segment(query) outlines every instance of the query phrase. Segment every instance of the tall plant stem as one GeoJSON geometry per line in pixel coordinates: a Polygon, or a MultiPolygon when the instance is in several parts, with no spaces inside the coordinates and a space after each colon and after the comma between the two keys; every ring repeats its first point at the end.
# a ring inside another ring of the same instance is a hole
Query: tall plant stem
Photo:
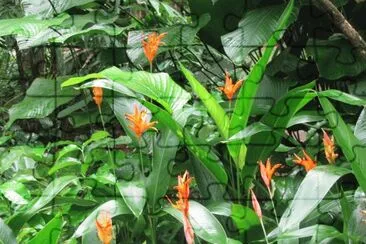
{"type": "Polygon", "coordinates": [[[275,218],[277,225],[279,225],[278,218],[278,217],[274,203],[273,198],[273,196],[270,190],[270,188],[267,188],[270,198],[272,204],[273,210],[275,217],[275,218]]]}
{"type": "Polygon", "coordinates": [[[260,221],[263,233],[264,233],[266,243],[269,244],[266,231],[264,226],[262,218],[260,218],[260,221]]]}
{"type": "Polygon", "coordinates": [[[152,243],[155,244],[157,243],[156,238],[156,234],[155,225],[153,217],[149,215],[148,218],[150,223],[151,229],[151,235],[152,243]]]}
{"type": "MultiPolygon", "coordinates": [[[[230,153],[228,150],[229,165],[230,169],[231,179],[232,188],[235,189],[234,173],[233,167],[232,162],[233,164],[232,159],[230,155],[230,153]]],[[[230,114],[231,108],[231,100],[229,100],[229,108],[228,110],[230,114]]],[[[238,200],[239,202],[239,199],[238,200]]]]}
{"type": "Polygon", "coordinates": [[[145,176],[144,173],[145,170],[144,169],[143,158],[142,153],[142,149],[141,138],[138,139],[139,147],[139,153],[141,168],[141,172],[143,176],[145,176]]]}

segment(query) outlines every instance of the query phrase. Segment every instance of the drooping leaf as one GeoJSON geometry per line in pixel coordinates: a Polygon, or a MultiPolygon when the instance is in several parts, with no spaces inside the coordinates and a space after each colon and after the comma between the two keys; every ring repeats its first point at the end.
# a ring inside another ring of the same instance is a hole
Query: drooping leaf
{"type": "Polygon", "coordinates": [[[16,238],[12,231],[9,227],[10,226],[6,225],[4,221],[0,218],[0,242],[4,244],[15,244],[17,243],[16,238]]]}

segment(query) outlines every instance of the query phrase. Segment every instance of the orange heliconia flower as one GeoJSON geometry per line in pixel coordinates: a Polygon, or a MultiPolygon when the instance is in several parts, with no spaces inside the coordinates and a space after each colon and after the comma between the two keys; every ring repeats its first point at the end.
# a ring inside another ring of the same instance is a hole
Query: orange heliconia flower
{"type": "Polygon", "coordinates": [[[335,160],[338,156],[339,155],[335,153],[335,147],[334,138],[333,136],[329,137],[327,133],[323,130],[323,141],[325,153],[327,159],[329,163],[335,163],[335,160]]]}
{"type": "Polygon", "coordinates": [[[173,207],[179,210],[183,213],[183,222],[185,237],[188,244],[190,244],[194,243],[194,234],[192,226],[190,223],[188,216],[189,216],[189,199],[190,191],[189,186],[192,180],[192,179],[189,175],[189,171],[185,171],[184,175],[182,176],[178,175],[178,185],[174,187],[178,192],[177,194],[178,200],[174,203],[167,197],[168,201],[172,204],[173,207]]]}
{"type": "Polygon", "coordinates": [[[129,126],[130,129],[133,130],[138,138],[141,138],[142,135],[146,130],[151,129],[158,130],[153,126],[157,123],[156,121],[152,122],[150,122],[146,121],[146,117],[147,113],[145,109],[139,110],[137,104],[135,104],[134,109],[134,113],[132,114],[126,114],[126,119],[128,119],[131,123],[129,126]]]}
{"type": "Polygon", "coordinates": [[[252,189],[250,189],[252,202],[252,205],[255,212],[260,219],[262,218],[262,213],[260,205],[257,199],[255,194],[254,193],[252,189]]]}
{"type": "Polygon", "coordinates": [[[147,41],[145,40],[142,41],[143,50],[146,57],[150,63],[151,64],[157,53],[158,49],[161,44],[165,44],[162,42],[161,43],[161,39],[165,37],[167,33],[163,33],[158,35],[156,32],[152,32],[154,33],[149,34],[147,38],[147,41]]]}
{"type": "Polygon", "coordinates": [[[93,99],[98,107],[100,108],[101,104],[102,104],[103,96],[103,88],[99,87],[93,87],[92,91],[93,93],[93,99]]]}
{"type": "Polygon", "coordinates": [[[271,178],[272,180],[273,175],[277,169],[281,167],[282,165],[278,163],[276,164],[272,167],[271,164],[270,158],[268,158],[266,162],[266,165],[264,165],[262,161],[259,161],[260,170],[261,176],[264,182],[268,189],[269,191],[271,183],[271,178]]]}
{"type": "Polygon", "coordinates": [[[101,211],[98,216],[96,220],[96,224],[97,232],[99,238],[103,244],[110,244],[112,239],[113,234],[112,225],[112,221],[110,213],[107,211],[101,211]]]}
{"type": "Polygon", "coordinates": [[[227,72],[225,72],[225,85],[221,87],[218,87],[218,89],[222,91],[227,97],[230,101],[231,101],[235,93],[239,88],[241,85],[243,81],[241,80],[237,81],[235,85],[234,85],[229,73],[227,72]]]}
{"type": "Polygon", "coordinates": [[[317,165],[316,161],[313,161],[309,155],[303,150],[302,151],[305,157],[304,158],[300,158],[298,155],[294,154],[295,157],[297,158],[293,160],[293,161],[298,164],[303,166],[308,173],[311,169],[312,169],[317,166],[317,165]]]}

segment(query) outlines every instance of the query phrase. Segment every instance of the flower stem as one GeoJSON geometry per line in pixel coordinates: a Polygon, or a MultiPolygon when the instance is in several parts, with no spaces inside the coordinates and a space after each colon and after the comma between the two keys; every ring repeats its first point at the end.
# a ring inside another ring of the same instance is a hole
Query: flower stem
{"type": "Polygon", "coordinates": [[[152,63],[153,62],[150,62],[150,72],[151,74],[153,70],[152,63]]]}
{"type": "Polygon", "coordinates": [[[144,169],[143,159],[142,152],[142,148],[141,139],[142,138],[138,139],[139,145],[139,155],[140,159],[141,169],[142,176],[145,176],[144,173],[145,170],[144,169]]]}
{"type": "Polygon", "coordinates": [[[264,226],[262,218],[260,218],[260,221],[262,229],[265,239],[266,243],[269,244],[266,231],[264,226]]]}
{"type": "Polygon", "coordinates": [[[269,193],[270,199],[272,204],[273,210],[275,217],[275,218],[277,225],[279,225],[278,218],[278,217],[274,203],[273,198],[273,196],[269,188],[267,188],[267,189],[269,193]]]}
{"type": "Polygon", "coordinates": [[[151,235],[152,243],[154,244],[158,243],[156,241],[156,235],[155,224],[153,218],[154,217],[148,216],[149,222],[150,222],[151,230],[151,235]]]}

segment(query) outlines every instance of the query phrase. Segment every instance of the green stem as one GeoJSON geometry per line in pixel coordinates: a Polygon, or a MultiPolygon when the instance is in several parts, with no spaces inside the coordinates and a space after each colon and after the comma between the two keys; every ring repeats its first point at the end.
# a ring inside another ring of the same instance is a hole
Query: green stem
{"type": "Polygon", "coordinates": [[[155,224],[153,218],[154,217],[148,216],[149,222],[150,222],[151,230],[151,235],[152,243],[154,244],[158,243],[156,241],[156,233],[155,224]]]}
{"type": "Polygon", "coordinates": [[[151,74],[153,69],[152,65],[152,61],[150,64],[150,72],[151,74]]]}
{"type": "Polygon", "coordinates": [[[265,240],[267,244],[269,244],[266,231],[264,226],[262,218],[260,218],[260,221],[263,233],[264,233],[265,240]]]}
{"type": "MultiPolygon", "coordinates": [[[[114,175],[116,180],[117,180],[116,175],[114,162],[111,152],[109,148],[109,145],[107,145],[107,149],[110,161],[112,163],[114,175]]],[[[98,110],[100,115],[103,128],[103,129],[106,133],[107,131],[105,127],[105,123],[103,117],[103,115],[101,111],[101,107],[99,106],[98,105],[98,110]]]]}
{"type": "Polygon", "coordinates": [[[145,176],[144,173],[145,170],[144,169],[143,159],[142,152],[141,137],[139,140],[138,138],[139,146],[139,155],[140,159],[141,169],[142,176],[145,176]]]}
{"type": "Polygon", "coordinates": [[[275,218],[277,225],[279,225],[278,218],[278,217],[274,203],[273,198],[273,196],[269,188],[267,188],[271,201],[273,209],[273,210],[275,217],[275,218]]]}

